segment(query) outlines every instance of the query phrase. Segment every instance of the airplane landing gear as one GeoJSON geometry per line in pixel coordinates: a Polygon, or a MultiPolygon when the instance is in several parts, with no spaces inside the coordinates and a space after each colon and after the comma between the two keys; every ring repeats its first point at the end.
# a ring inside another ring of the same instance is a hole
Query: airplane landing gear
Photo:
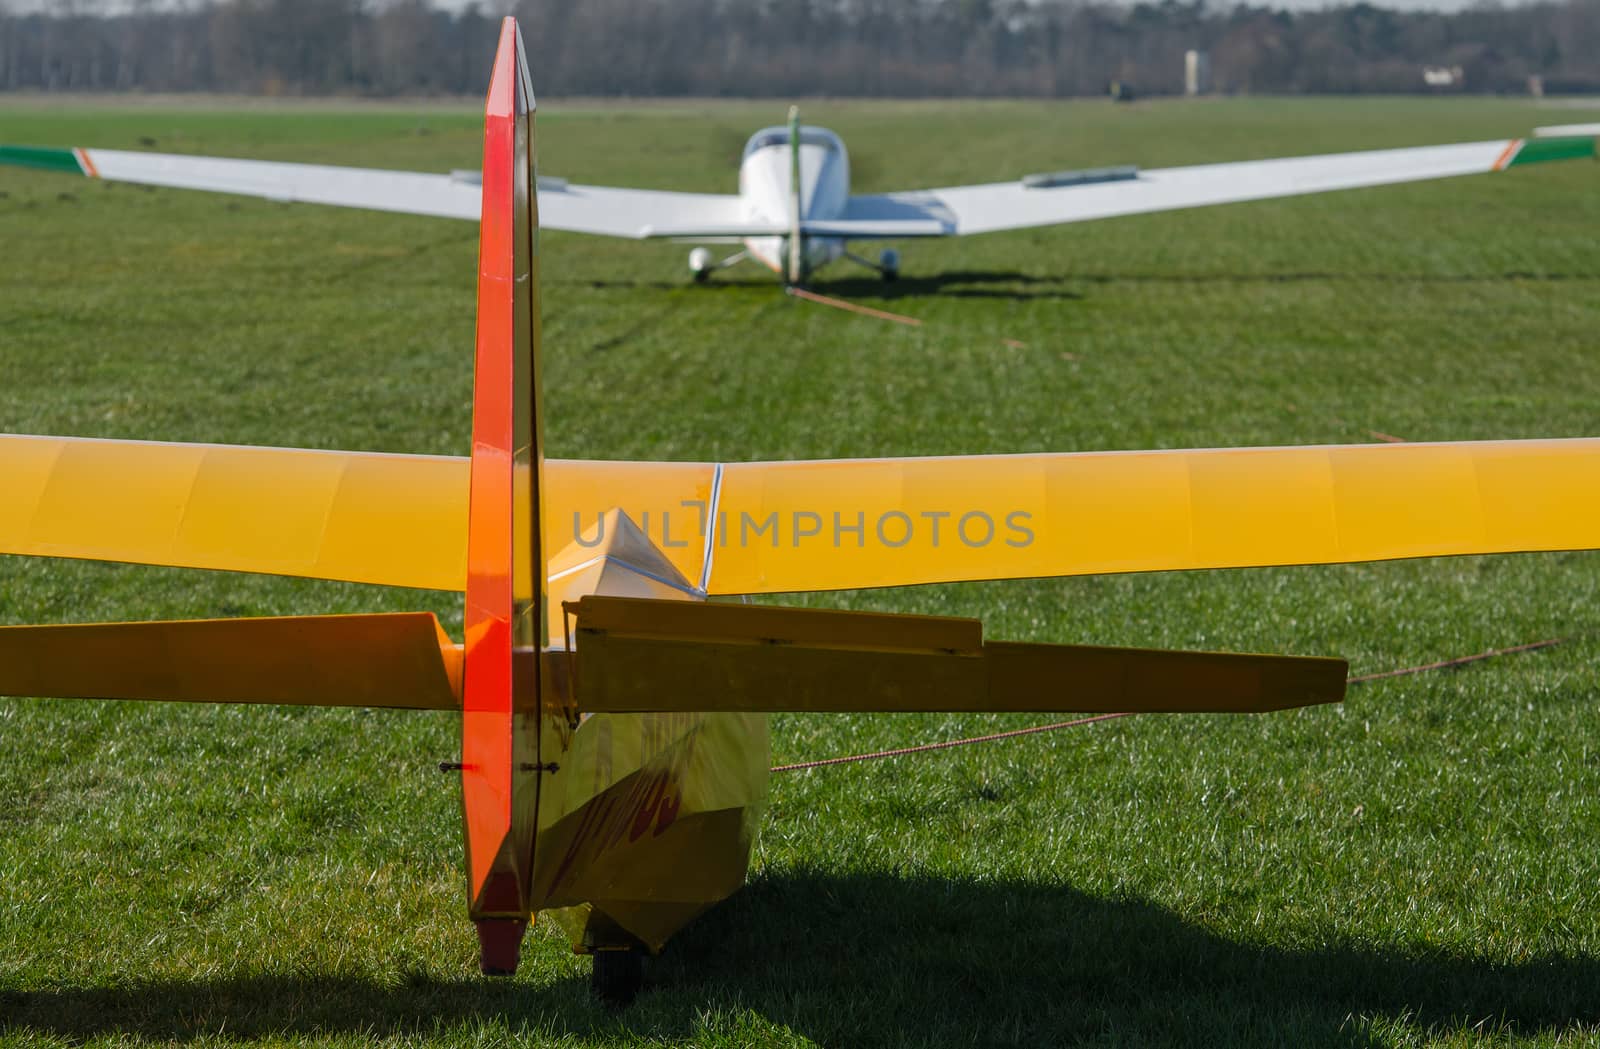
{"type": "Polygon", "coordinates": [[[875,263],[870,260],[849,252],[845,252],[845,257],[866,268],[877,271],[885,283],[892,282],[899,278],[900,255],[898,251],[892,248],[885,248],[880,253],[879,261],[875,263]]]}
{"type": "Polygon", "coordinates": [[[886,248],[880,253],[879,268],[883,281],[892,282],[898,279],[899,274],[900,256],[897,250],[890,248],[886,248]]]}
{"type": "Polygon", "coordinates": [[[606,1005],[612,1008],[621,1008],[631,1004],[641,988],[643,981],[643,951],[637,948],[596,950],[592,955],[593,963],[591,982],[592,993],[606,1005]]]}
{"type": "Polygon", "coordinates": [[[748,251],[742,250],[719,261],[714,260],[709,250],[699,246],[691,251],[688,262],[695,283],[706,283],[714,271],[732,266],[748,257],[748,251]]]}
{"type": "Polygon", "coordinates": [[[688,262],[695,283],[705,283],[709,278],[713,265],[710,251],[703,247],[697,247],[691,251],[688,262]]]}

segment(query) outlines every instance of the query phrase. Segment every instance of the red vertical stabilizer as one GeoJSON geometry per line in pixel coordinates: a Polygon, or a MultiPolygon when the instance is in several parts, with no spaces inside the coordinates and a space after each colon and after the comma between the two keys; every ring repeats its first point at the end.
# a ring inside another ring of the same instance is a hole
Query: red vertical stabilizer
{"type": "Polygon", "coordinates": [[[483,166],[465,630],[465,672],[462,738],[462,778],[470,916],[478,923],[485,972],[511,972],[516,966],[521,935],[530,916],[529,878],[536,826],[539,779],[538,659],[513,659],[515,651],[536,651],[543,643],[544,558],[539,507],[542,476],[537,391],[539,321],[533,123],[535,104],[522,41],[515,20],[506,18],[503,25],[486,104],[483,166]]]}

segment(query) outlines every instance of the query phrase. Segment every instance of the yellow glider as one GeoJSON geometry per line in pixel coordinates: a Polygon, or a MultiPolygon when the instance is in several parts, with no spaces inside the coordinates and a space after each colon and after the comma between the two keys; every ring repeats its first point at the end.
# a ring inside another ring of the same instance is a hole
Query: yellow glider
{"type": "Polygon", "coordinates": [[[969,620],[694,603],[710,595],[812,591],[981,579],[1374,560],[1407,557],[1600,547],[1600,441],[1584,440],[726,464],[544,461],[539,423],[536,175],[533,166],[533,97],[516,23],[505,21],[486,107],[472,458],[0,436],[0,553],[87,558],[466,591],[465,637],[457,645],[428,613],[0,628],[0,694],[459,709],[467,897],[485,972],[513,971],[527,922],[547,910],[595,960],[596,988],[620,1000],[637,988],[639,958],[743,883],[769,774],[767,713],[784,710],[1266,711],[1342,699],[1347,667],[1341,659],[993,643],[969,620]]]}

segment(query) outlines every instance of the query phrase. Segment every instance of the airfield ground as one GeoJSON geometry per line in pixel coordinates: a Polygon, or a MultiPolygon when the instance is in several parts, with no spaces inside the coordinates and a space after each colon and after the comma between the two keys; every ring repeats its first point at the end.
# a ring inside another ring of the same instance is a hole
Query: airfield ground
{"type": "MultiPolygon", "coordinates": [[[[589,1000],[586,963],[541,926],[513,982],[480,979],[462,898],[457,787],[434,766],[457,751],[453,719],[436,714],[0,701],[0,1042],[126,1044],[707,1045],[1571,1045],[1600,1043],[1600,555],[1582,553],[960,586],[813,597],[814,605],[981,616],[990,637],[1346,655],[1358,675],[1559,636],[1565,645],[1458,670],[1357,686],[1344,706],[1253,718],[1149,716],[942,754],[777,776],[748,889],[673,942],[635,1008],[612,1015],[589,1000]]],[[[924,319],[916,330],[792,301],[753,266],[689,287],[684,247],[545,235],[542,262],[548,450],[555,456],[724,459],[855,456],[1596,435],[1600,422],[1600,168],[1579,162],[1484,177],[904,247],[904,280],[888,288],[847,265],[824,271],[818,290],[924,319]]],[[[3,431],[464,454],[467,448],[476,229],[467,224],[146,189],[7,170],[0,174],[0,427],[3,431]]],[[[1120,162],[1148,166],[1506,137],[1559,118],[1518,101],[1455,99],[1132,104],[807,104],[804,116],[845,136],[861,190],[934,186],[1120,162]]],[[[0,106],[0,140],[445,170],[477,166],[478,117],[473,111],[54,109],[0,106]]],[[[310,582],[0,557],[0,623],[431,608],[459,631],[456,597],[310,582]]],[[[744,136],[783,117],[781,104],[548,110],[539,120],[542,169],[574,180],[728,192],[744,136]]],[[[774,760],[815,758],[1036,723],[1026,717],[784,716],[775,721],[774,760]]]]}

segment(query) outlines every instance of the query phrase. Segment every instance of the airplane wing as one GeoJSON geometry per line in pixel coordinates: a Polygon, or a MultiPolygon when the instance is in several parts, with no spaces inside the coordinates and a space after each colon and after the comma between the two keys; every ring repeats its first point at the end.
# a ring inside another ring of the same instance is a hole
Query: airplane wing
{"type": "MultiPolygon", "coordinates": [[[[1368,561],[1447,555],[1600,548],[1600,438],[715,464],[545,460],[546,539],[550,550],[597,545],[593,530],[606,510],[621,507],[697,588],[711,594],[768,594],[1028,577],[1368,561]]],[[[464,458],[13,436],[0,437],[0,552],[291,575],[444,590],[464,587],[468,464],[464,458]]]]}
{"type": "MultiPolygon", "coordinates": [[[[1016,182],[851,197],[841,219],[808,222],[810,235],[870,239],[959,235],[1502,170],[1533,162],[1595,155],[1594,137],[1565,136],[1218,164],[1145,171],[1117,168],[1030,175],[1016,182]]],[[[114,150],[0,145],[0,162],[111,180],[237,194],[285,202],[303,202],[477,221],[481,184],[477,171],[437,174],[114,150]]],[[[788,229],[748,219],[739,196],[593,186],[540,178],[540,223],[543,228],[622,237],[717,241],[786,234],[788,229]]]]}
{"type": "Polygon", "coordinates": [[[1587,136],[1591,137],[1600,136],[1600,123],[1575,124],[1541,126],[1534,129],[1534,135],[1541,138],[1558,137],[1587,136]]]}
{"type": "Polygon", "coordinates": [[[544,228],[639,239],[662,236],[686,236],[659,232],[660,227],[670,226],[687,229],[729,227],[745,222],[743,203],[737,195],[690,193],[565,184],[553,191],[541,184],[538,200],[540,226],[544,228]]]}
{"type": "Polygon", "coordinates": [[[930,221],[944,223],[957,235],[1087,221],[1111,217],[1500,171],[1529,163],[1596,156],[1596,139],[1587,135],[1510,140],[1225,163],[1163,169],[1115,168],[1030,175],[1019,181],[851,197],[843,218],[851,222],[930,221]]]}
{"type": "MultiPolygon", "coordinates": [[[[283,202],[301,202],[475,221],[480,220],[481,179],[477,170],[438,174],[116,150],[14,146],[0,145],[0,163],[82,175],[106,180],[243,195],[283,202]]],[[[666,225],[687,229],[735,226],[746,222],[738,196],[615,188],[575,184],[553,178],[540,178],[538,199],[541,228],[632,238],[655,236],[651,228],[666,225]]]]}
{"type": "Polygon", "coordinates": [[[1600,548],[1600,439],[1573,439],[1046,454],[725,465],[715,515],[719,529],[705,588],[714,593],[779,593],[990,579],[1375,561],[1414,557],[1600,548]]]}

